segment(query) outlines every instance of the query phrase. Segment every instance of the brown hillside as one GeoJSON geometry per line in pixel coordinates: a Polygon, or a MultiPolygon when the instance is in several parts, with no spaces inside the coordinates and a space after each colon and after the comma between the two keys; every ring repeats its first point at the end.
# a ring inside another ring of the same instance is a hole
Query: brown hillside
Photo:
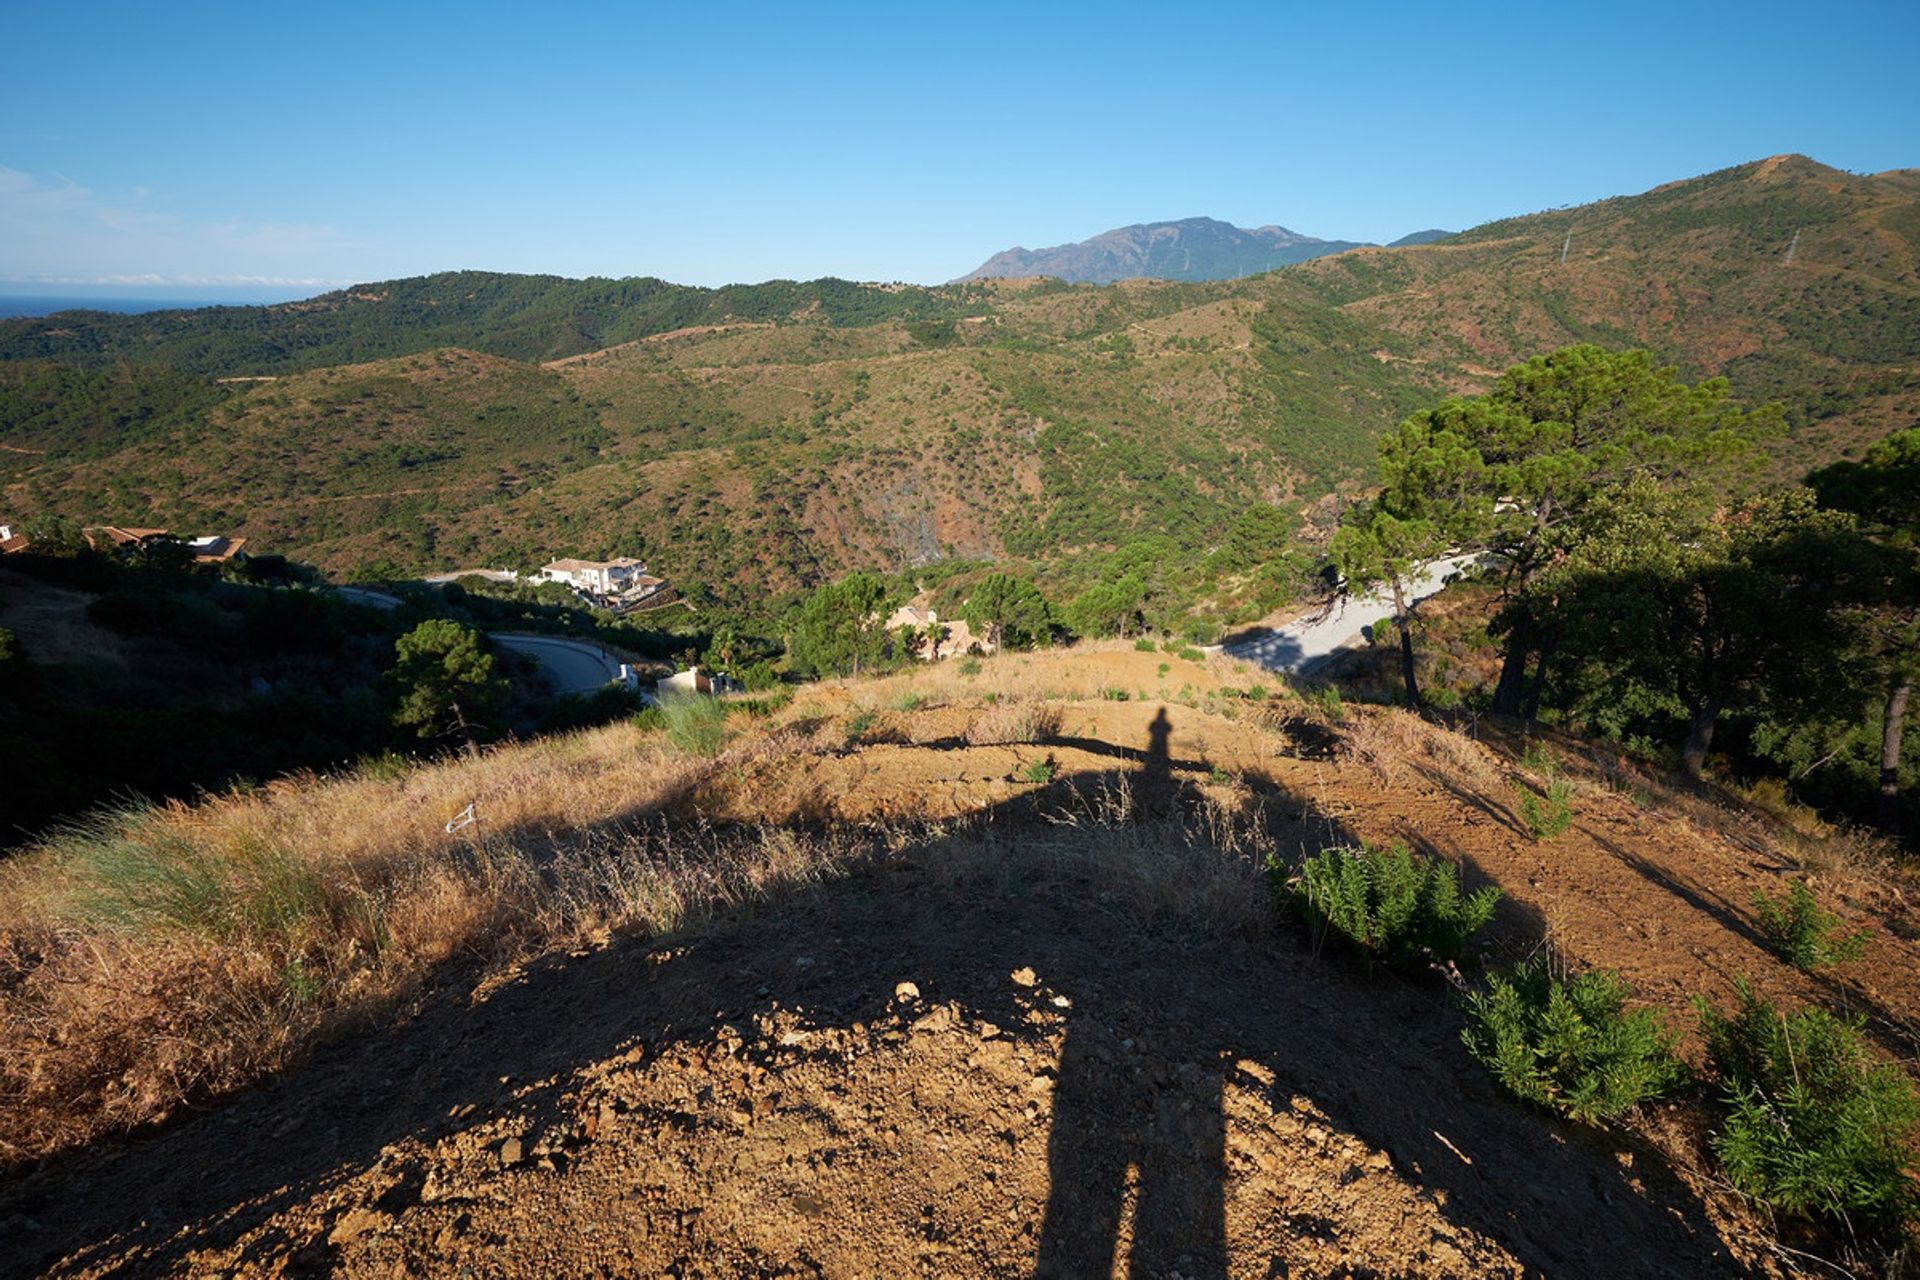
{"type": "Polygon", "coordinates": [[[956,310],[949,320],[829,324],[807,307],[774,322],[689,324],[541,366],[453,350],[232,385],[232,399],[168,441],[120,447],[76,431],[34,435],[28,452],[0,450],[0,495],[11,518],[58,510],[86,522],[222,529],[341,572],[375,560],[426,571],[502,561],[534,566],[553,554],[643,553],[663,571],[738,598],[805,585],[860,567],[891,570],[952,556],[1062,560],[1078,550],[1163,535],[1194,556],[1215,545],[1251,502],[1295,503],[1368,481],[1376,437],[1400,417],[1447,394],[1482,390],[1507,365],[1573,341],[1648,347],[1693,378],[1724,374],[1746,403],[1782,399],[1792,424],[1774,471],[1789,479],[1920,416],[1920,213],[1913,170],[1863,177],[1786,155],[1580,207],[1505,219],[1433,245],[1356,250],[1246,280],[1067,286],[1054,281],[995,281],[929,300],[956,310]]]}

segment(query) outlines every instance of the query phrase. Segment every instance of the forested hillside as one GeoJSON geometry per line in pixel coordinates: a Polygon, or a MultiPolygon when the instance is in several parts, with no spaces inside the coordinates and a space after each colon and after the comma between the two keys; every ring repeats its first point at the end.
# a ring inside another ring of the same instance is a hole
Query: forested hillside
{"type": "Polygon", "coordinates": [[[1725,374],[1738,402],[1781,401],[1790,432],[1770,447],[1779,475],[1800,476],[1920,414],[1920,176],[1902,171],[1867,178],[1783,156],[1632,196],[1490,224],[1436,244],[1358,250],[1241,281],[1070,286],[1057,281],[992,281],[930,289],[817,281],[701,290],[660,283],[465,274],[366,285],[294,306],[115,316],[91,313],[0,323],[0,513],[238,532],[337,572],[536,562],[553,554],[639,553],[677,580],[742,604],[862,567],[892,569],[954,557],[1023,557],[1066,590],[1139,559],[1200,589],[1194,570],[1262,503],[1296,512],[1319,494],[1360,489],[1374,478],[1374,440],[1409,412],[1450,393],[1484,389],[1504,366],[1575,340],[1647,348],[1691,379],[1725,374]]]}
{"type": "Polygon", "coordinates": [[[298,302],[266,306],[227,306],[133,314],[75,311],[0,321],[0,359],[47,358],[89,366],[121,360],[160,362],[210,376],[253,376],[372,360],[455,345],[534,362],[561,357],[673,329],[725,319],[806,321],[859,326],[893,318],[959,314],[979,309],[985,296],[979,288],[866,285],[831,279],[698,288],[647,278],[573,280],[559,277],[467,271],[359,285],[298,302]]]}

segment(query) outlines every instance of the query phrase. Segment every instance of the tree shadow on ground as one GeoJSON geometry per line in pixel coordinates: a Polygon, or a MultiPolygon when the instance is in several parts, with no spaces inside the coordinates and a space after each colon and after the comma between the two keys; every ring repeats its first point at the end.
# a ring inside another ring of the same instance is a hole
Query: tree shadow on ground
{"type": "MultiPolygon", "coordinates": [[[[1680,1181],[1643,1161],[1632,1178],[1608,1138],[1576,1133],[1501,1096],[1460,1046],[1458,1016],[1443,985],[1365,980],[1311,957],[1288,929],[1215,927],[1196,885],[1210,876],[1258,887],[1249,854],[1194,844],[1200,802],[1155,771],[1152,750],[1142,769],[1078,777],[995,807],[966,829],[934,829],[824,885],[793,889],[667,938],[618,938],[602,949],[546,956],[480,1001],[452,974],[399,1024],[328,1044],[271,1082],[137,1138],[64,1155],[0,1194],[0,1272],[30,1274],[58,1261],[130,1276],[188,1268],[196,1251],[231,1248],[254,1231],[245,1262],[325,1270],[341,1261],[326,1229],[290,1236],[274,1217],[378,1166],[404,1138],[432,1142],[504,1113],[538,1133],[570,1119],[569,1091],[583,1069],[624,1052],[649,1065],[677,1045],[712,1046],[732,1027],[779,1007],[860,1036],[883,1036],[899,979],[1046,1050],[1036,1012],[1065,1008],[1046,1151],[1048,1197],[1030,1255],[1042,1275],[1104,1274],[1122,1251],[1133,1275],[1225,1276],[1227,1255],[1223,1093],[1238,1064],[1256,1070],[1276,1108],[1303,1101],[1390,1157],[1394,1171],[1432,1193],[1446,1221],[1495,1238],[1532,1273],[1603,1275],[1736,1273],[1701,1204],[1680,1181]],[[1091,786],[1143,789],[1133,822],[1074,826],[1075,793],[1091,786]]],[[[1304,797],[1282,797],[1257,819],[1274,848],[1316,848],[1346,835],[1304,797]]],[[[1340,1234],[1341,1222],[1304,1217],[1264,1244],[1285,1274],[1289,1240],[1340,1234]]],[[[383,1208],[416,1212],[424,1170],[394,1167],[383,1208]]],[[[1150,739],[1170,762],[1170,731],[1150,739]]]]}

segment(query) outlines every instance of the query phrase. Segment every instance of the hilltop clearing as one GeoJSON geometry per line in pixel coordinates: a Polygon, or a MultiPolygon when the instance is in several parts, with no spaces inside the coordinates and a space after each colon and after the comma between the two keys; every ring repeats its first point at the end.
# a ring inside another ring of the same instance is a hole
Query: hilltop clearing
{"type": "MultiPolygon", "coordinates": [[[[1550,947],[1570,968],[1613,967],[1682,1028],[1696,993],[1724,1005],[1738,976],[1788,1007],[1815,1002],[1863,1014],[1874,1052],[1906,1063],[1920,1009],[1913,922],[1895,876],[1842,840],[1812,841],[1572,742],[1557,743],[1575,787],[1570,830],[1539,843],[1520,812],[1544,785],[1512,739],[1467,736],[1393,711],[1303,701],[1238,664],[1095,646],[804,689],[790,705],[741,705],[711,757],[677,719],[664,731],[622,724],[415,769],[288,782],[59,839],[5,869],[0,1144],[15,1169],[0,1195],[0,1268],[71,1273],[472,1270],[476,1273],[1099,1274],[1121,1261],[1148,1274],[1778,1274],[1793,1267],[1755,1212],[1724,1190],[1705,1149],[1715,1115],[1705,1090],[1643,1108],[1619,1130],[1580,1130],[1504,1097],[1461,1048],[1459,1005],[1443,980],[1358,977],[1276,915],[1263,872],[1328,846],[1399,840],[1505,892],[1489,937],[1495,963],[1550,947]],[[1846,920],[1876,926],[1865,956],[1814,975],[1787,967],[1764,946],[1748,902],[1803,868],[1846,920]],[[210,897],[155,898],[173,866],[210,897]],[[441,824],[471,802],[480,824],[449,835],[441,824]]],[[[1787,1223],[1792,1248],[1836,1250],[1787,1223]]]]}

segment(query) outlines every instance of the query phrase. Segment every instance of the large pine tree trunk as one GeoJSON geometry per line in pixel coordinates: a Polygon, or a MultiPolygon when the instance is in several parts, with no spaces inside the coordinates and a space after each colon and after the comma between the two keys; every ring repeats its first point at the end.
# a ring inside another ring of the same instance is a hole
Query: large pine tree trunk
{"type": "Polygon", "coordinates": [[[1409,613],[1406,607],[1402,588],[1396,579],[1393,590],[1396,613],[1395,622],[1400,636],[1402,668],[1409,708],[1417,712],[1423,709],[1417,684],[1409,613]]]}
{"type": "Polygon", "coordinates": [[[1909,673],[1898,677],[1890,690],[1885,709],[1876,822],[1888,835],[1897,835],[1900,824],[1899,805],[1899,773],[1901,761],[1904,719],[1914,682],[1913,674],[1909,673]]]}
{"type": "Polygon", "coordinates": [[[1516,620],[1509,634],[1501,671],[1493,696],[1491,710],[1497,715],[1518,716],[1521,712],[1527,666],[1533,650],[1534,628],[1530,620],[1523,616],[1516,620]]]}
{"type": "Polygon", "coordinates": [[[1524,713],[1528,722],[1537,720],[1550,660],[1555,646],[1552,640],[1548,639],[1542,642],[1539,647],[1535,673],[1527,697],[1524,713]]]}
{"type": "Polygon", "coordinates": [[[1697,780],[1701,779],[1720,711],[1719,700],[1709,700],[1705,705],[1692,711],[1687,741],[1683,753],[1683,766],[1688,777],[1697,780]]]}

